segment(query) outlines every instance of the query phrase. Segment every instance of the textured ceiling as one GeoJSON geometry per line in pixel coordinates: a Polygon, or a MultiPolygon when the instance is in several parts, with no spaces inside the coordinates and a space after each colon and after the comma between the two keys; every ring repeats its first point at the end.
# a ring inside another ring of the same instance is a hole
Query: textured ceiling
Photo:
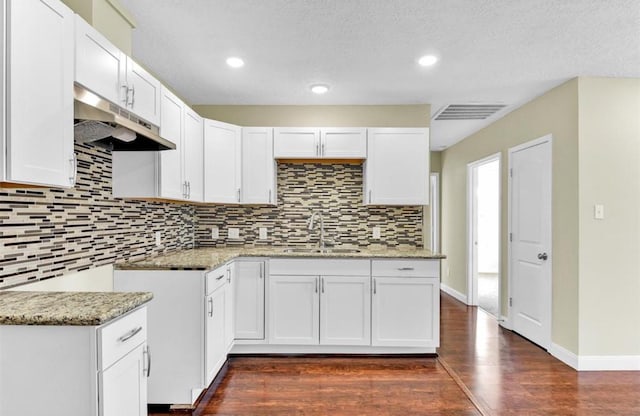
{"type": "MultiPolygon", "coordinates": [[[[510,105],[507,112],[570,78],[579,76],[640,77],[640,0],[269,0],[120,0],[137,20],[138,26],[133,35],[133,55],[157,74],[192,104],[405,104],[430,103],[434,114],[446,104],[474,102],[501,102],[510,105]],[[436,53],[442,59],[432,68],[418,67],[415,59],[427,53],[436,53]],[[322,97],[311,94],[308,87],[316,82],[331,85],[331,91],[322,97]],[[247,65],[236,71],[226,66],[225,59],[231,55],[243,57],[247,65]]],[[[433,121],[432,126],[432,150],[451,145],[503,115],[505,111],[485,121],[433,121]]]]}

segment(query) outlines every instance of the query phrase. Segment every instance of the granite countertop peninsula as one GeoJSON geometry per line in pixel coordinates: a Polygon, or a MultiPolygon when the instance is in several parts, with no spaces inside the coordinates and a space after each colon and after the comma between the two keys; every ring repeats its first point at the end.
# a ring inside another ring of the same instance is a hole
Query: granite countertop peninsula
{"type": "MultiPolygon", "coordinates": [[[[404,258],[427,259],[442,259],[446,256],[425,249],[415,248],[358,248],[357,252],[336,251],[332,252],[291,252],[286,250],[301,248],[299,247],[231,247],[217,248],[211,247],[209,248],[198,248],[173,251],[168,253],[149,257],[139,261],[118,263],[115,268],[121,270],[208,270],[216,268],[237,257],[304,258],[364,258],[397,259],[404,258]]],[[[342,250],[343,246],[337,249],[342,250]]]]}
{"type": "Polygon", "coordinates": [[[0,325],[40,325],[63,326],[94,326],[101,325],[126,313],[151,300],[153,296],[150,292],[42,292],[22,291],[0,291],[0,325]]]}

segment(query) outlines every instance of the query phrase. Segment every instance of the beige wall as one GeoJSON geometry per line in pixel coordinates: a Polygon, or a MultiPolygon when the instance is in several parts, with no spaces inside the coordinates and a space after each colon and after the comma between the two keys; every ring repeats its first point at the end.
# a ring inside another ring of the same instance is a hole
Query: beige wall
{"type": "Polygon", "coordinates": [[[132,30],[135,26],[135,22],[131,15],[125,10],[118,0],[61,0],[66,4],[112,42],[116,46],[128,55],[131,55],[132,49],[132,30]]]}
{"type": "Polygon", "coordinates": [[[228,106],[218,105],[193,105],[194,110],[204,117],[229,123],[248,126],[298,127],[303,126],[316,127],[430,127],[430,105],[337,105],[315,106],[289,106],[285,105],[269,106],[232,105],[228,106]]]}
{"type": "Polygon", "coordinates": [[[448,256],[442,266],[442,282],[460,292],[467,294],[466,257],[466,176],[467,164],[498,152],[502,154],[501,184],[503,193],[501,205],[502,212],[501,261],[502,286],[501,301],[503,315],[507,310],[507,166],[507,152],[509,148],[549,134],[553,134],[553,236],[553,294],[552,341],[573,352],[578,353],[578,108],[578,79],[573,79],[535,99],[459,143],[442,152],[442,252],[448,256]]]}
{"type": "Polygon", "coordinates": [[[580,261],[579,302],[579,355],[640,355],[640,79],[581,78],[579,88],[579,172],[580,194],[579,205],[580,261]],[[604,220],[593,219],[594,204],[604,204],[604,220]]]}

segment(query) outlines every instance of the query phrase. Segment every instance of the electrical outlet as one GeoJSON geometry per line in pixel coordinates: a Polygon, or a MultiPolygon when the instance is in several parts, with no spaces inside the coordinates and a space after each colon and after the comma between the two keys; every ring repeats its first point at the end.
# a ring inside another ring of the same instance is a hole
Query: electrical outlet
{"type": "Polygon", "coordinates": [[[266,227],[260,227],[259,230],[259,239],[262,240],[266,240],[268,237],[268,232],[266,227]]]}
{"type": "Polygon", "coordinates": [[[594,204],[594,218],[597,219],[601,220],[604,219],[604,205],[600,204],[596,204],[595,206],[594,204]]]}
{"type": "Polygon", "coordinates": [[[161,231],[156,231],[155,234],[155,243],[156,247],[161,247],[162,245],[162,236],[161,231]]]}
{"type": "Polygon", "coordinates": [[[372,238],[375,239],[380,239],[381,237],[381,228],[379,227],[373,227],[372,232],[372,238]]]}
{"type": "Polygon", "coordinates": [[[231,239],[239,239],[239,229],[237,228],[229,228],[228,231],[228,238],[231,239]]]}
{"type": "Polygon", "coordinates": [[[215,240],[219,238],[219,228],[216,226],[215,226],[211,228],[211,239],[215,240]]]}

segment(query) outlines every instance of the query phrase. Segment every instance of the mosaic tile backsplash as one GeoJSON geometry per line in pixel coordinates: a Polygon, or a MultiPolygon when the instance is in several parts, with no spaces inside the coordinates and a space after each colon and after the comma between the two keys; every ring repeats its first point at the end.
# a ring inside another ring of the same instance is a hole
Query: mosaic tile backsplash
{"type": "Polygon", "coordinates": [[[319,236],[319,226],[309,231],[306,224],[313,211],[318,210],[323,214],[326,239],[342,244],[357,246],[390,247],[422,247],[422,207],[372,207],[363,205],[363,168],[359,164],[279,163],[277,172],[278,188],[278,206],[200,206],[196,207],[196,243],[200,246],[227,246],[238,245],[261,246],[269,245],[286,246],[303,246],[317,244],[319,236]],[[228,238],[229,227],[239,228],[241,238],[233,240],[228,238]],[[381,239],[371,239],[373,226],[381,227],[381,239]],[[258,239],[260,226],[268,229],[268,238],[263,240],[258,239]],[[211,237],[211,227],[218,227],[220,236],[215,241],[211,237]]]}
{"type": "Polygon", "coordinates": [[[313,210],[320,210],[324,217],[326,238],[338,244],[379,247],[422,247],[422,207],[367,207],[362,205],[362,166],[349,164],[278,164],[278,206],[200,206],[114,199],[111,190],[111,155],[109,151],[89,145],[76,144],[75,149],[78,156],[78,179],[75,189],[48,189],[40,188],[18,189],[0,188],[0,287],[7,287],[126,260],[133,261],[156,253],[195,246],[229,246],[238,245],[261,246],[303,246],[317,243],[319,230],[307,230],[307,221],[313,210]],[[233,240],[227,238],[229,226],[239,228],[241,238],[233,240]],[[378,240],[371,239],[373,226],[381,226],[382,238],[378,240]],[[268,228],[268,239],[257,239],[260,226],[268,228]],[[161,231],[164,247],[155,246],[155,231],[161,231]],[[211,226],[219,227],[220,239],[211,239],[211,226]]]}
{"type": "Polygon", "coordinates": [[[45,189],[41,188],[19,189],[0,188],[0,287],[11,286],[29,281],[54,277],[73,271],[79,271],[125,259],[135,260],[159,252],[192,246],[194,242],[194,208],[190,206],[114,199],[111,194],[111,155],[108,151],[88,145],[76,144],[75,149],[78,156],[78,180],[74,189],[45,189]],[[163,248],[155,247],[155,231],[162,231],[163,248]]]}

